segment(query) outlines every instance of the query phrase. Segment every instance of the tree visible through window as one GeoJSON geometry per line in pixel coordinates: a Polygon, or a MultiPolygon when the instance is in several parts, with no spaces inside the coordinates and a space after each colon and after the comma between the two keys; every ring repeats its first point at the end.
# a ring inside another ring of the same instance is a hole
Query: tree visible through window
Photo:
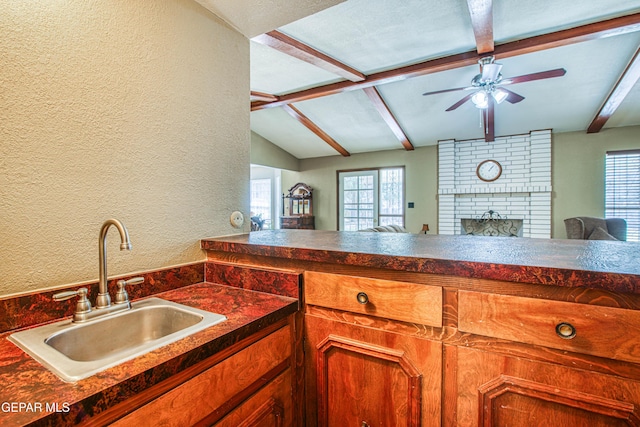
{"type": "Polygon", "coordinates": [[[404,167],[351,171],[338,171],[339,189],[338,193],[339,201],[339,230],[348,231],[355,231],[380,225],[389,225],[393,224],[404,226],[404,167]]]}
{"type": "Polygon", "coordinates": [[[606,158],[605,209],[605,218],[624,218],[628,224],[627,241],[640,241],[640,150],[607,152],[606,158]]]}

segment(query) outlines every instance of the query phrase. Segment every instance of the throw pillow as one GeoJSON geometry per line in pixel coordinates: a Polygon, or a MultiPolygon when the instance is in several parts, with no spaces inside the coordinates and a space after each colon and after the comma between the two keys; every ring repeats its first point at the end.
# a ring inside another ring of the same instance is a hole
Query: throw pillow
{"type": "Polygon", "coordinates": [[[606,231],[600,227],[596,227],[588,238],[590,240],[610,240],[617,241],[618,239],[611,235],[606,231]]]}

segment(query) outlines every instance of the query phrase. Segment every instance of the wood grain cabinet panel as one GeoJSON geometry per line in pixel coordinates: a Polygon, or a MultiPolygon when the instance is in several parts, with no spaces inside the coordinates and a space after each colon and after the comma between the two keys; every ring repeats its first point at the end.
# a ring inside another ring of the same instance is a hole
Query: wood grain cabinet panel
{"type": "MultiPolygon", "coordinates": [[[[292,408],[291,386],[292,382],[291,371],[289,368],[287,371],[279,376],[241,405],[215,424],[215,427],[293,427],[292,421],[290,415],[292,408]]],[[[200,423],[203,425],[209,425],[205,423],[200,423]]]]}
{"type": "Polygon", "coordinates": [[[450,425],[462,427],[544,426],[591,427],[630,426],[640,426],[640,382],[613,376],[547,363],[538,362],[484,351],[458,347],[455,373],[457,380],[457,406],[454,412],[446,415],[450,420],[450,425]]]}
{"type": "Polygon", "coordinates": [[[442,327],[442,289],[438,287],[411,283],[333,274],[307,271],[304,275],[305,291],[305,303],[315,305],[390,319],[438,327],[442,327]]]}
{"type": "Polygon", "coordinates": [[[307,426],[337,427],[354,426],[377,426],[394,427],[439,426],[441,414],[442,346],[440,342],[403,334],[389,332],[375,328],[351,324],[317,314],[305,316],[305,368],[306,418],[307,426]]]}
{"type": "Polygon", "coordinates": [[[459,295],[459,331],[575,352],[629,362],[640,363],[640,311],[567,302],[492,294],[460,290],[459,295]]]}
{"type": "Polygon", "coordinates": [[[442,327],[442,289],[438,287],[395,281],[307,271],[304,275],[305,303],[309,306],[326,307],[330,310],[318,309],[305,315],[305,378],[307,426],[336,427],[352,426],[361,427],[373,426],[398,427],[439,426],[441,416],[442,342],[413,335],[425,327],[442,327]],[[413,324],[400,327],[391,332],[395,321],[409,322],[413,324]],[[339,310],[350,315],[345,317],[331,310],[339,310]]]}
{"type": "MultiPolygon", "coordinates": [[[[290,327],[283,327],[217,364],[115,422],[115,426],[169,426],[181,427],[197,425],[213,425],[251,395],[271,381],[281,372],[289,368],[292,349],[292,335],[290,327]]],[[[289,387],[286,408],[289,412],[286,417],[291,420],[291,381],[288,381],[289,387]]],[[[284,401],[281,389],[279,393],[277,401],[284,401]]],[[[270,415],[266,413],[262,420],[268,420],[270,415]]],[[[275,424],[279,417],[271,417],[275,424]]],[[[279,405],[284,409],[285,403],[279,405]]]]}

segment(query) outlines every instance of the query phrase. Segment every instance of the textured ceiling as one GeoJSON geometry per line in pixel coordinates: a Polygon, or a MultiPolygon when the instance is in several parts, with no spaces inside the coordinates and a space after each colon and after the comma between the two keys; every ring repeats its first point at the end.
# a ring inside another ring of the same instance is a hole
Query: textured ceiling
{"type": "MultiPolygon", "coordinates": [[[[434,0],[349,0],[280,27],[278,31],[366,75],[475,50],[476,44],[467,0],[438,1],[434,0]]],[[[509,89],[526,98],[516,105],[505,102],[495,107],[495,132],[497,136],[550,128],[557,132],[585,131],[640,45],[640,30],[527,54],[495,59],[503,65],[502,72],[505,78],[560,68],[568,72],[562,77],[510,85],[509,89]]],[[[470,101],[450,113],[444,110],[469,93],[463,91],[423,96],[424,92],[467,86],[479,70],[477,64],[377,85],[377,90],[409,140],[416,147],[434,145],[441,139],[459,139],[482,138],[484,134],[481,113],[470,101]]],[[[550,0],[493,0],[493,39],[496,45],[640,12],[640,0],[607,0],[605,9],[601,0],[585,0],[578,2],[550,0]]],[[[351,153],[404,148],[364,92],[359,89],[295,102],[293,106],[326,134],[351,153]]],[[[274,95],[283,95],[342,81],[341,77],[252,40],[251,45],[251,90],[274,95]]],[[[298,158],[321,157],[339,153],[279,106],[251,112],[251,129],[298,158]]],[[[640,125],[640,90],[637,83],[603,128],[640,125]]]]}
{"type": "Polygon", "coordinates": [[[312,14],[339,3],[345,0],[232,0],[195,0],[241,33],[248,37],[252,37],[312,14]]]}

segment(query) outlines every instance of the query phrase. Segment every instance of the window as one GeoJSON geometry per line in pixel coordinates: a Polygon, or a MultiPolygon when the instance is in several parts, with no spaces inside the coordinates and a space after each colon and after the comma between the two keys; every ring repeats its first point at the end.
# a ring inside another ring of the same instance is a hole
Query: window
{"type": "Polygon", "coordinates": [[[605,218],[625,218],[628,226],[627,235],[627,241],[640,241],[640,150],[630,150],[626,151],[607,152],[606,159],[605,207],[605,218]]]}
{"type": "Polygon", "coordinates": [[[339,230],[348,231],[355,231],[380,225],[389,225],[394,224],[404,226],[404,167],[386,168],[353,171],[338,171],[338,178],[339,230]]]}
{"type": "Polygon", "coordinates": [[[250,182],[251,187],[250,208],[252,215],[261,217],[261,219],[265,221],[263,225],[263,229],[268,229],[272,228],[271,211],[272,211],[271,206],[271,179],[252,179],[250,182]]]}

